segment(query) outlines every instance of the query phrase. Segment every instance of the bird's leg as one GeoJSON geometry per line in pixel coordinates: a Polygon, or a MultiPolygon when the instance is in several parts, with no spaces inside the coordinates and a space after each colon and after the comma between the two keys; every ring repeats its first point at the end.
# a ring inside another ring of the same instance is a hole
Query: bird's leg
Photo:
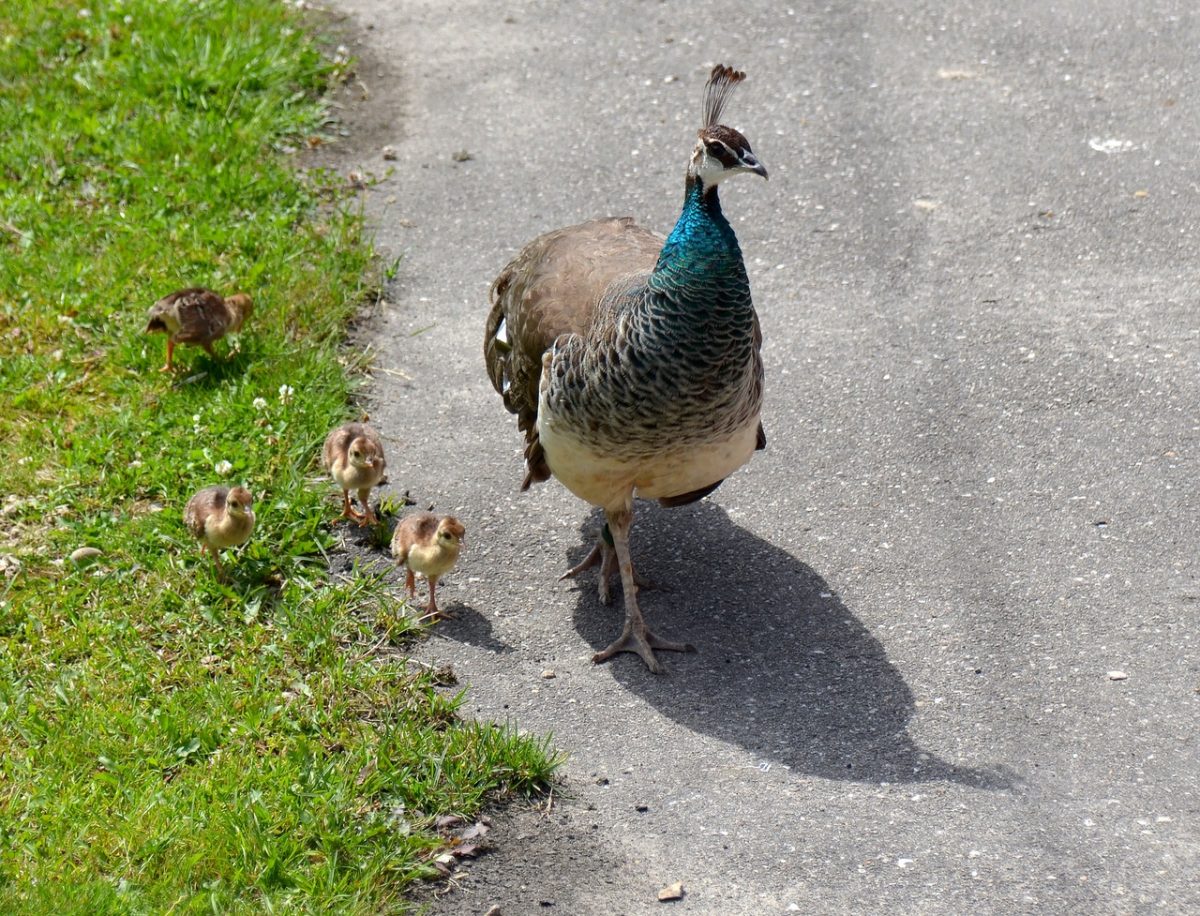
{"type": "Polygon", "coordinates": [[[654,649],[685,652],[695,651],[693,645],[668,641],[658,636],[646,626],[637,601],[637,586],[629,549],[629,532],[632,521],[632,508],[623,508],[616,511],[606,511],[607,519],[614,541],[614,547],[621,576],[626,612],[626,618],[621,636],[608,647],[593,656],[593,663],[602,662],[621,652],[634,652],[638,654],[652,673],[661,674],[665,671],[654,655],[654,649]]]}
{"type": "Polygon", "coordinates": [[[343,513],[338,520],[342,518],[349,518],[357,520],[361,520],[362,516],[353,509],[350,502],[348,490],[343,489],[343,500],[344,504],[343,513]]]}
{"type": "Polygon", "coordinates": [[[377,524],[378,520],[370,506],[369,500],[370,496],[370,488],[358,489],[358,496],[364,510],[363,514],[359,516],[359,527],[377,524]]]}
{"type": "MultiPolygon", "coordinates": [[[[601,568],[598,585],[599,600],[606,605],[611,603],[610,584],[613,573],[617,571],[617,554],[609,539],[611,535],[607,527],[601,532],[594,547],[584,559],[559,577],[559,581],[575,577],[579,574],[599,564],[601,568]]],[[[653,589],[659,587],[642,577],[634,571],[634,582],[638,588],[653,589]]]]}
{"type": "Polygon", "coordinates": [[[168,372],[172,370],[173,366],[173,354],[175,346],[175,342],[168,337],[167,344],[166,361],[163,367],[160,368],[159,372],[168,372]]]}
{"type": "Polygon", "coordinates": [[[420,620],[428,620],[436,621],[450,618],[451,615],[440,610],[437,605],[435,596],[436,590],[437,577],[428,578],[429,592],[429,599],[424,614],[420,620]]]}
{"type": "Polygon", "coordinates": [[[559,581],[574,577],[598,564],[602,565],[598,586],[599,600],[606,605],[612,600],[609,589],[609,578],[612,569],[612,565],[610,557],[614,555],[611,549],[602,540],[598,540],[589,553],[580,563],[569,569],[559,577],[559,581]]]}
{"type": "Polygon", "coordinates": [[[415,573],[409,568],[406,575],[406,585],[409,598],[415,598],[416,593],[415,584],[415,573]]]}
{"type": "Polygon", "coordinates": [[[215,361],[218,360],[214,349],[212,343],[207,341],[201,343],[201,345],[207,354],[215,361]]]}
{"type": "Polygon", "coordinates": [[[225,575],[223,567],[220,560],[219,549],[209,544],[208,548],[211,553],[215,566],[218,580],[224,582],[225,580],[225,575]]]}

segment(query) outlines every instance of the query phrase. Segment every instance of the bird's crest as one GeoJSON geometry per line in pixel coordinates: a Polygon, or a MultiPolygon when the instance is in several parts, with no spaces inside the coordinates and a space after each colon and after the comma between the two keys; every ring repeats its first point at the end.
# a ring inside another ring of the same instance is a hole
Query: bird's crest
{"type": "Polygon", "coordinates": [[[728,66],[718,64],[713,69],[705,88],[703,108],[703,128],[711,128],[718,125],[725,104],[732,89],[745,79],[745,73],[728,66]]]}

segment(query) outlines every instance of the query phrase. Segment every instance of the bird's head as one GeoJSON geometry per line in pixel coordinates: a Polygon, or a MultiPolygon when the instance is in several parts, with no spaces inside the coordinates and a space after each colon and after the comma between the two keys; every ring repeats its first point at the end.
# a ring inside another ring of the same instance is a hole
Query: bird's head
{"type": "Polygon", "coordinates": [[[374,442],[365,436],[359,436],[351,441],[348,451],[349,461],[354,467],[372,469],[382,464],[383,457],[380,450],[374,442]]]}
{"type": "Polygon", "coordinates": [[[465,528],[454,516],[445,516],[439,523],[436,536],[439,545],[457,549],[461,544],[465,534],[465,528]]]}
{"type": "Polygon", "coordinates": [[[145,329],[145,333],[161,332],[170,335],[177,333],[180,327],[178,317],[173,310],[169,308],[169,300],[165,298],[155,302],[148,312],[148,322],[145,329]]]}
{"type": "Polygon", "coordinates": [[[253,300],[248,294],[238,293],[228,297],[225,301],[234,320],[231,330],[239,333],[243,324],[251,315],[253,311],[253,300]]]}
{"type": "Polygon", "coordinates": [[[226,512],[236,517],[242,517],[252,510],[253,499],[252,494],[244,487],[238,486],[231,488],[226,497],[226,512]]]}
{"type": "Polygon", "coordinates": [[[705,87],[704,106],[704,125],[698,132],[698,139],[689,164],[689,175],[698,178],[706,188],[714,187],[726,178],[745,171],[767,178],[767,171],[753,152],[747,139],[738,131],[719,122],[726,101],[733,88],[745,79],[745,73],[718,64],[713,70],[705,87]]]}

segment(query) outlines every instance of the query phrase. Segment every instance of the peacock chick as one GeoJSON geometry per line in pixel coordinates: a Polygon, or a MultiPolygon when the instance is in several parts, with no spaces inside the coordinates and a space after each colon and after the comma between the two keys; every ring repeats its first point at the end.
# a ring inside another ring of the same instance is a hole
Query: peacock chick
{"type": "Polygon", "coordinates": [[[421,574],[429,583],[429,598],[424,617],[435,621],[451,616],[439,610],[435,598],[437,582],[453,568],[458,559],[465,533],[465,527],[453,516],[439,517],[430,512],[421,511],[408,514],[400,520],[393,535],[391,550],[398,564],[407,567],[406,586],[410,598],[415,598],[415,574],[421,574]]]}
{"type": "Polygon", "coordinates": [[[190,533],[200,541],[202,550],[207,549],[212,555],[218,576],[223,578],[224,574],[219,555],[220,550],[242,545],[251,537],[255,523],[252,494],[245,488],[238,485],[232,488],[216,485],[201,489],[187,503],[184,514],[184,523],[190,533]]]}
{"type": "Polygon", "coordinates": [[[527,244],[499,274],[491,287],[483,350],[489,378],[525,436],[525,473],[521,489],[554,476],[576,496],[605,511],[603,538],[585,561],[567,572],[568,577],[598,564],[600,598],[607,603],[609,574],[619,570],[626,616],[620,637],[592,658],[599,663],[625,651],[638,654],[653,673],[663,672],[656,650],[692,651],[691,645],[662,638],[647,626],[639,604],[630,540],[635,498],[650,498],[667,507],[686,505],[708,495],[766,444],[761,417],[764,381],[760,328],[738,239],[720,204],[718,186],[739,173],[768,177],[743,134],[719,122],[726,100],[746,74],[717,65],[704,88],[702,122],[686,168],[682,212],[668,237],[641,227],[630,218],[602,218],[545,233],[527,244]]]}
{"type": "Polygon", "coordinates": [[[368,425],[351,421],[330,432],[324,443],[322,454],[323,465],[343,492],[343,518],[352,518],[359,522],[360,527],[375,524],[377,519],[370,506],[370,490],[383,481],[386,467],[383,445],[378,433],[368,425]],[[364,511],[360,513],[352,508],[349,495],[350,490],[356,491],[364,511]]]}
{"type": "Polygon", "coordinates": [[[157,301],[150,309],[146,329],[147,333],[161,332],[167,335],[166,361],[160,372],[172,371],[174,349],[177,344],[201,346],[211,357],[216,358],[212,343],[230,333],[238,333],[253,311],[253,301],[247,293],[237,293],[226,299],[210,289],[195,287],[175,292],[157,301]]]}

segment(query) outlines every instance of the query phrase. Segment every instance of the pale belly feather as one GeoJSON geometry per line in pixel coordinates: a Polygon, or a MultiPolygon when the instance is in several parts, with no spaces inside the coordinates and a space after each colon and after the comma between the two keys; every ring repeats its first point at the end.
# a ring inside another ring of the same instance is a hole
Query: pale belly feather
{"type": "Polygon", "coordinates": [[[540,441],[553,474],[576,496],[602,508],[616,510],[628,504],[633,496],[650,499],[680,495],[706,487],[728,476],[748,461],[756,448],[759,417],[754,414],[743,426],[724,439],[662,452],[633,459],[623,459],[596,450],[568,430],[557,428],[555,423],[539,420],[538,428],[540,441]]]}

